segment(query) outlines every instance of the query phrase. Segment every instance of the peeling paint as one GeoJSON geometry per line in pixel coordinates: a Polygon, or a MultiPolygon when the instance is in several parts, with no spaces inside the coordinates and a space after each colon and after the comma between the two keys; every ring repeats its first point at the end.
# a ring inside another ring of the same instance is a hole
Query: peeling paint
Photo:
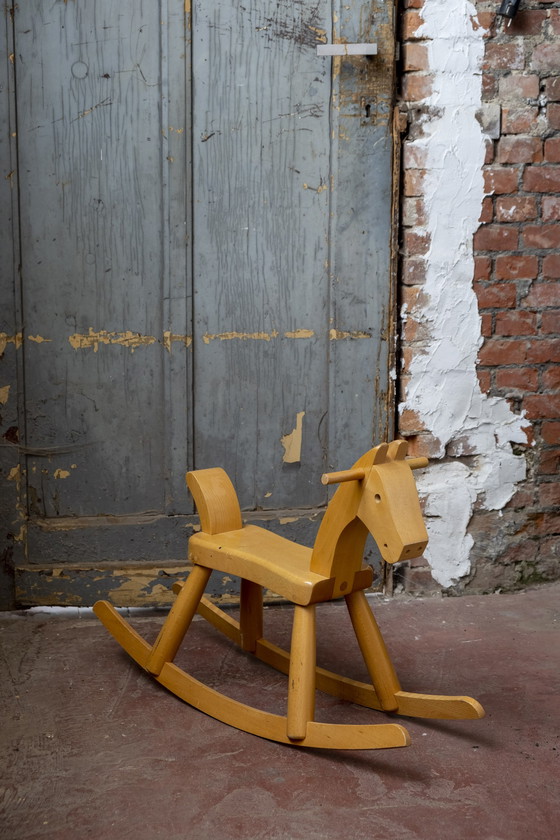
{"type": "Polygon", "coordinates": [[[22,332],[19,332],[13,335],[8,334],[0,331],[0,358],[4,353],[8,344],[14,344],[15,348],[18,349],[21,347],[22,341],[22,332]]]}
{"type": "Polygon", "coordinates": [[[21,495],[22,475],[22,469],[20,464],[11,468],[7,476],[7,480],[15,482],[16,494],[16,503],[15,507],[17,516],[17,519],[13,521],[14,526],[19,523],[20,527],[18,533],[14,535],[14,541],[24,543],[25,545],[27,534],[27,523],[26,510],[22,501],[21,495]]]}
{"type": "Polygon", "coordinates": [[[0,387],[0,404],[5,404],[7,403],[9,399],[9,395],[11,387],[10,385],[8,385],[0,387]]]}
{"type": "Polygon", "coordinates": [[[59,468],[54,471],[53,476],[56,479],[64,479],[70,476],[70,471],[62,469],[59,468]]]}
{"type": "Polygon", "coordinates": [[[319,186],[315,187],[310,186],[306,183],[303,184],[303,189],[306,190],[310,190],[318,193],[319,194],[327,190],[328,188],[329,187],[325,184],[320,183],[319,186]]]}
{"type": "Polygon", "coordinates": [[[295,339],[305,339],[313,337],[315,334],[314,330],[308,329],[297,329],[299,330],[285,332],[284,335],[286,338],[295,339]]]}
{"type": "Polygon", "coordinates": [[[27,340],[40,344],[46,342],[50,342],[53,340],[51,339],[45,338],[39,335],[35,336],[29,335],[27,340]]]}
{"type": "Polygon", "coordinates": [[[192,341],[192,336],[188,335],[175,334],[170,331],[164,331],[163,335],[163,339],[162,343],[165,349],[171,352],[172,344],[176,342],[183,344],[187,348],[191,347],[192,341]]]}
{"type": "Polygon", "coordinates": [[[370,339],[371,335],[365,331],[344,331],[336,329],[329,329],[329,339],[332,340],[360,339],[370,339]]]}
{"type": "Polygon", "coordinates": [[[14,481],[17,483],[19,483],[21,479],[21,467],[18,463],[18,465],[12,468],[9,472],[7,478],[8,481],[14,481]]]}
{"type": "Polygon", "coordinates": [[[290,524],[294,522],[297,522],[299,517],[291,516],[288,516],[284,517],[280,517],[278,520],[279,524],[282,525],[290,524]]]}
{"type": "Polygon", "coordinates": [[[327,35],[326,30],[315,26],[308,25],[307,27],[310,31],[315,33],[317,42],[322,43],[327,43],[327,35]]]}
{"type": "Polygon", "coordinates": [[[305,411],[297,412],[296,419],[296,426],[292,432],[282,437],[280,441],[284,449],[283,462],[288,463],[297,463],[301,462],[302,435],[303,429],[303,419],[305,415],[305,411]]]}
{"type": "Polygon", "coordinates": [[[416,412],[424,428],[432,434],[440,448],[435,457],[443,460],[451,443],[454,455],[462,452],[472,457],[469,467],[458,461],[433,465],[418,481],[420,493],[427,497],[427,522],[430,541],[426,554],[434,578],[444,587],[451,586],[470,571],[471,536],[466,532],[475,504],[490,510],[500,510],[513,495],[517,483],[525,478],[525,458],[513,454],[511,442],[526,443],[526,419],[513,413],[504,398],[490,398],[481,392],[476,372],[477,354],[482,342],[481,321],[473,288],[474,260],[472,240],[477,228],[484,194],[483,169],[486,141],[476,115],[482,104],[481,87],[485,29],[476,22],[476,10],[469,0],[433,0],[422,8],[424,21],[417,33],[428,40],[429,65],[433,78],[433,93],[426,99],[426,116],[421,126],[423,134],[410,145],[426,156],[424,195],[427,222],[424,230],[431,244],[426,259],[427,272],[421,305],[411,311],[425,327],[428,337],[413,357],[405,400],[399,409],[416,412]]]}
{"type": "Polygon", "coordinates": [[[74,349],[80,349],[93,348],[94,352],[98,352],[100,344],[110,345],[111,344],[117,344],[129,348],[132,352],[139,347],[151,345],[157,342],[157,339],[153,336],[144,335],[130,331],[120,332],[109,332],[105,330],[94,331],[90,326],[87,334],[75,333],[68,338],[69,342],[74,349]]]}
{"type": "Polygon", "coordinates": [[[274,338],[278,337],[278,332],[274,330],[270,333],[264,332],[260,332],[248,333],[231,331],[217,334],[211,334],[207,333],[203,335],[203,340],[205,344],[209,344],[212,341],[217,339],[222,341],[227,340],[258,340],[269,341],[274,338]]]}

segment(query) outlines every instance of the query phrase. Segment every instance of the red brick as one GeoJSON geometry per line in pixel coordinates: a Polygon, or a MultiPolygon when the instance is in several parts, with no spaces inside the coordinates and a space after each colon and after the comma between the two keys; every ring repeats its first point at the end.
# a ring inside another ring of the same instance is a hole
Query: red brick
{"type": "Polygon", "coordinates": [[[502,108],[502,134],[524,134],[528,133],[536,127],[538,115],[538,106],[513,109],[507,108],[502,108]]]}
{"type": "Polygon", "coordinates": [[[480,365],[488,365],[495,366],[520,364],[526,361],[527,351],[528,344],[526,340],[504,339],[488,339],[484,344],[479,352],[480,365]]]}
{"type": "Polygon", "coordinates": [[[526,296],[522,302],[524,307],[531,309],[537,309],[547,307],[560,306],[560,284],[555,282],[537,282],[532,284],[526,296]]]}
{"type": "Polygon", "coordinates": [[[422,259],[408,258],[403,258],[403,265],[402,273],[403,277],[403,283],[407,285],[415,285],[424,283],[426,279],[426,261],[422,259]]]}
{"type": "Polygon", "coordinates": [[[402,327],[402,335],[403,341],[410,344],[415,341],[425,341],[429,339],[431,330],[430,326],[417,320],[413,316],[408,315],[402,327]]]}
{"type": "Polygon", "coordinates": [[[560,365],[551,365],[542,373],[542,383],[544,390],[556,390],[560,389],[560,365]]]}
{"type": "MultiPolygon", "coordinates": [[[[553,445],[560,445],[560,421],[546,421],[542,423],[541,430],[541,435],[545,443],[553,445]]],[[[560,492],[560,483],[558,483],[558,488],[560,492]]]]}
{"type": "Polygon", "coordinates": [[[489,168],[484,170],[484,176],[485,192],[489,194],[505,194],[517,192],[518,186],[519,174],[518,169],[501,167],[502,168],[489,168]]]}
{"type": "Polygon", "coordinates": [[[482,224],[487,224],[493,220],[493,201],[491,197],[485,197],[483,200],[480,216],[478,221],[482,224]]]}
{"type": "Polygon", "coordinates": [[[556,130],[560,130],[560,104],[556,103],[550,103],[547,108],[547,115],[549,128],[556,130]]]}
{"type": "Polygon", "coordinates": [[[412,256],[420,256],[424,255],[428,252],[430,245],[430,234],[426,233],[418,233],[413,230],[408,229],[404,231],[403,244],[406,254],[412,256]]]}
{"type": "Polygon", "coordinates": [[[528,392],[536,392],[538,389],[538,372],[536,368],[504,368],[496,371],[496,387],[504,389],[513,389],[528,392]]]}
{"type": "Polygon", "coordinates": [[[419,306],[420,309],[426,306],[427,302],[425,291],[422,286],[410,286],[402,289],[401,294],[401,302],[406,306],[408,313],[419,306]]]}
{"type": "Polygon", "coordinates": [[[492,29],[496,19],[496,12],[478,11],[476,17],[471,18],[474,30],[477,30],[477,23],[486,30],[484,37],[489,38],[493,36],[492,29]]]}
{"type": "Polygon", "coordinates": [[[550,21],[551,27],[554,33],[560,35],[560,10],[556,9],[550,11],[550,21]]]}
{"type": "Polygon", "coordinates": [[[423,100],[430,96],[432,91],[433,79],[431,76],[424,74],[412,74],[408,73],[403,76],[402,83],[402,96],[404,100],[415,102],[423,100]]]}
{"type": "Polygon", "coordinates": [[[491,375],[490,371],[486,370],[478,370],[477,373],[480,388],[483,393],[487,393],[490,389],[491,385],[491,375]]]}
{"type": "Polygon", "coordinates": [[[499,308],[515,308],[517,300],[517,289],[514,283],[499,283],[483,284],[476,282],[474,286],[480,309],[499,308]]]}
{"type": "Polygon", "coordinates": [[[548,78],[546,81],[545,92],[546,90],[546,95],[549,101],[560,101],[560,75],[552,78],[548,78]]]}
{"type": "Polygon", "coordinates": [[[532,166],[527,168],[524,173],[523,180],[523,188],[529,192],[535,192],[550,193],[560,191],[560,166],[552,166],[545,165],[541,166],[532,166]]]}
{"type": "Polygon", "coordinates": [[[407,389],[410,383],[411,377],[406,375],[400,375],[398,382],[398,395],[399,401],[403,401],[406,399],[407,389]]]}
{"type": "Polygon", "coordinates": [[[408,169],[404,171],[403,184],[403,194],[406,196],[423,196],[423,183],[426,173],[425,169],[408,169]]]}
{"type": "Polygon", "coordinates": [[[416,354],[416,350],[409,347],[403,346],[401,354],[402,369],[402,373],[405,374],[410,371],[410,367],[413,360],[416,354]]]}
{"type": "Polygon", "coordinates": [[[560,278],[560,254],[549,254],[543,260],[543,266],[542,270],[543,278],[555,279],[560,278]]]}
{"type": "Polygon", "coordinates": [[[517,229],[507,226],[493,225],[488,225],[480,228],[474,236],[474,246],[477,251],[499,251],[516,250],[518,245],[518,233],[517,229]]]}
{"type": "Polygon", "coordinates": [[[486,46],[483,68],[487,70],[506,70],[523,69],[525,61],[523,42],[513,43],[503,43],[489,42],[486,46]]]}
{"type": "Polygon", "coordinates": [[[523,246],[526,248],[547,249],[560,248],[560,224],[543,224],[541,225],[528,225],[524,227],[522,231],[523,239],[523,246]]]}
{"type": "Polygon", "coordinates": [[[423,199],[416,197],[404,197],[402,205],[402,215],[401,217],[403,226],[408,227],[422,227],[425,225],[427,218],[425,210],[425,205],[423,199]]]}
{"type": "Polygon", "coordinates": [[[404,144],[403,155],[403,165],[405,169],[425,169],[427,158],[427,150],[425,146],[420,146],[412,142],[407,142],[404,144]]]}
{"type": "Polygon", "coordinates": [[[560,466],[560,449],[551,449],[549,450],[543,450],[540,455],[540,462],[537,469],[537,473],[541,475],[555,475],[559,472],[560,466]]]}
{"type": "Polygon", "coordinates": [[[495,271],[497,279],[532,279],[537,276],[538,268],[538,257],[529,255],[521,256],[500,255],[496,259],[496,267],[495,271]]]}
{"type": "Polygon", "coordinates": [[[492,263],[491,259],[486,256],[476,256],[474,260],[474,281],[489,280],[491,271],[492,263]]]}
{"type": "Polygon", "coordinates": [[[408,438],[409,444],[408,455],[415,457],[426,457],[431,458],[438,457],[441,450],[441,443],[438,438],[429,434],[426,433],[413,436],[408,438]]]}
{"type": "Polygon", "coordinates": [[[400,433],[404,435],[408,435],[417,434],[425,429],[423,422],[415,411],[406,408],[399,416],[398,428],[400,433]]]}
{"type": "Polygon", "coordinates": [[[508,97],[520,99],[535,99],[539,96],[540,82],[539,75],[526,75],[516,74],[503,77],[499,80],[499,86],[500,98],[503,99],[508,97]]]}
{"type": "Polygon", "coordinates": [[[558,196],[549,196],[543,197],[542,204],[542,217],[543,221],[549,221],[560,220],[560,195],[558,196]]]}
{"type": "Polygon", "coordinates": [[[495,334],[501,336],[509,336],[532,335],[536,334],[536,313],[520,310],[513,312],[499,312],[496,316],[495,334]]]}
{"type": "MultiPolygon", "coordinates": [[[[536,521],[536,530],[538,535],[555,534],[560,533],[560,513],[555,511],[551,512],[542,512],[536,521]]],[[[560,452],[559,450],[556,460],[560,457],[560,452]]],[[[541,468],[543,463],[541,458],[541,468]]]]}
{"type": "Polygon", "coordinates": [[[487,137],[485,139],[485,153],[484,164],[488,165],[493,163],[495,157],[494,142],[491,138],[487,137]]]}
{"type": "Polygon", "coordinates": [[[492,313],[483,313],[481,317],[481,335],[486,338],[486,337],[490,337],[493,333],[492,323],[493,319],[492,313]]]}
{"type": "Polygon", "coordinates": [[[536,199],[531,196],[508,196],[496,198],[496,221],[501,222],[515,222],[531,220],[537,218],[537,210],[536,199]]]}
{"type": "Polygon", "coordinates": [[[560,309],[554,310],[547,310],[541,313],[541,334],[558,334],[560,331],[560,309]]]}
{"type": "Polygon", "coordinates": [[[507,36],[522,35],[535,35],[539,34],[542,28],[543,24],[547,18],[547,12],[543,10],[520,9],[512,20],[508,23],[507,32],[507,36]]]}
{"type": "Polygon", "coordinates": [[[529,419],[541,419],[556,418],[560,417],[560,394],[534,394],[526,396],[523,400],[523,406],[529,419]]]}
{"type": "Polygon", "coordinates": [[[426,45],[417,42],[405,44],[403,48],[403,71],[420,71],[428,69],[428,49],[426,45]]]}
{"type": "Polygon", "coordinates": [[[495,98],[498,94],[498,81],[496,75],[490,72],[490,73],[482,73],[482,97],[484,101],[487,101],[495,98]]]}
{"type": "Polygon", "coordinates": [[[554,362],[560,362],[560,340],[557,338],[551,338],[549,339],[541,339],[528,342],[526,357],[527,362],[537,364],[544,364],[554,362]]]}
{"type": "Polygon", "coordinates": [[[541,162],[543,158],[542,145],[542,140],[538,137],[514,135],[502,137],[499,141],[498,146],[497,160],[501,163],[536,163],[541,162]]]}
{"type": "Polygon", "coordinates": [[[544,149],[544,158],[547,163],[560,163],[560,137],[554,137],[545,140],[544,149]]]}
{"type": "Polygon", "coordinates": [[[401,36],[403,41],[412,40],[416,40],[422,38],[422,36],[416,34],[416,32],[424,22],[421,14],[416,11],[410,11],[406,10],[402,16],[402,25],[401,36]]]}
{"type": "Polygon", "coordinates": [[[534,48],[531,61],[531,67],[537,70],[555,72],[560,68],[560,44],[556,43],[547,43],[546,42],[538,45],[534,48]]]}
{"type": "MultiPolygon", "coordinates": [[[[560,483],[556,481],[548,483],[540,484],[538,488],[538,502],[540,507],[551,507],[555,508],[560,507],[560,483]]],[[[559,427],[556,443],[560,443],[560,429],[559,427]]]]}
{"type": "MultiPolygon", "coordinates": [[[[525,488],[518,489],[512,498],[507,507],[521,509],[534,506],[534,493],[531,489],[525,488]]],[[[525,433],[527,433],[527,428],[525,428],[525,433]]]]}

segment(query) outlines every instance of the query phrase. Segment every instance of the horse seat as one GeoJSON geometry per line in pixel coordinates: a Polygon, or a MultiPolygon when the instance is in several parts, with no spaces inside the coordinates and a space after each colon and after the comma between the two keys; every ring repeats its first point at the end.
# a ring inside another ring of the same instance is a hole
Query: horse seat
{"type": "MultiPolygon", "coordinates": [[[[192,536],[189,542],[189,560],[193,563],[228,574],[240,576],[269,589],[284,599],[303,606],[332,599],[335,585],[335,577],[327,577],[310,571],[312,549],[300,545],[258,526],[247,525],[242,528],[213,535],[202,532],[192,536]]],[[[364,566],[354,574],[352,584],[345,587],[344,595],[370,586],[373,579],[372,567],[364,566]]]]}

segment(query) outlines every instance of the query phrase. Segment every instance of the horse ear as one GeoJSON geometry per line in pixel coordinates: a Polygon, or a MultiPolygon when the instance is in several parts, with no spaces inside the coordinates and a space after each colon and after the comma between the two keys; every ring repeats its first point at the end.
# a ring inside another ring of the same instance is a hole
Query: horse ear
{"type": "Polygon", "coordinates": [[[384,463],[387,459],[388,444],[383,443],[374,448],[373,454],[374,452],[372,464],[374,465],[384,463]]]}
{"type": "Polygon", "coordinates": [[[389,444],[388,449],[387,456],[389,460],[403,460],[407,454],[408,448],[408,441],[404,440],[394,440],[389,444]]]}

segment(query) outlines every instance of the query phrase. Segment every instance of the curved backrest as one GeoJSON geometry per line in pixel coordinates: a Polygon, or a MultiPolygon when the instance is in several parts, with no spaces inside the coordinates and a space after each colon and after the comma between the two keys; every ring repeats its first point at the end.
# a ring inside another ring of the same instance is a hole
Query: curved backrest
{"type": "Polygon", "coordinates": [[[216,534],[242,528],[242,520],[240,507],[237,495],[233,485],[226,472],[221,468],[210,468],[188,472],[186,476],[187,485],[194,498],[200,519],[202,531],[209,534],[216,534]]]}

